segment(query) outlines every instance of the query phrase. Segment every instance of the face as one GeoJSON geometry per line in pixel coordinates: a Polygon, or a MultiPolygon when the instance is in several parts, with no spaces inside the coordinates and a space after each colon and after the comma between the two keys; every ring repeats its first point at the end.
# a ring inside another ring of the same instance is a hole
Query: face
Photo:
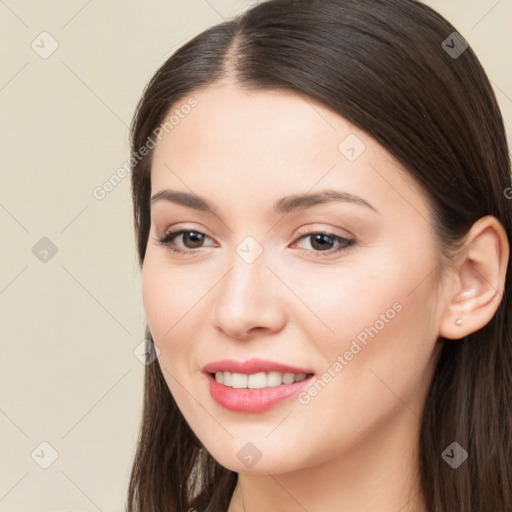
{"type": "Polygon", "coordinates": [[[427,197],[401,165],[371,137],[325,106],[288,91],[245,91],[224,82],[192,95],[197,102],[155,146],[151,176],[151,225],[142,275],[144,305],[153,339],[160,352],[158,360],[170,391],[189,425],[208,451],[224,466],[237,472],[286,472],[317,465],[382,442],[393,431],[403,437],[418,423],[438,351],[438,327],[442,310],[442,284],[438,275],[439,249],[432,228],[427,197]]]}

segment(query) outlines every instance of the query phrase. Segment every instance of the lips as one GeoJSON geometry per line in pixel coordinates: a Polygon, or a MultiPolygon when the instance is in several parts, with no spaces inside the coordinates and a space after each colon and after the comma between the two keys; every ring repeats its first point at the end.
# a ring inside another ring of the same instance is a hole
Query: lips
{"type": "Polygon", "coordinates": [[[309,385],[314,377],[313,372],[307,368],[302,368],[260,359],[252,359],[247,361],[221,360],[206,365],[202,370],[206,375],[208,388],[211,396],[219,405],[231,411],[249,413],[261,413],[281,403],[295,395],[307,385],[309,385]],[[281,384],[264,387],[259,389],[252,389],[245,387],[232,387],[216,380],[215,375],[221,374],[225,377],[230,374],[234,381],[236,377],[242,377],[260,374],[257,378],[261,378],[262,373],[267,375],[278,374],[291,376],[293,374],[300,376],[301,381],[289,382],[284,377],[281,384]]]}
{"type": "Polygon", "coordinates": [[[219,371],[222,372],[238,373],[251,374],[255,373],[276,371],[281,373],[308,374],[314,373],[313,370],[306,368],[301,368],[284,364],[256,358],[254,358],[246,361],[224,360],[217,361],[208,364],[203,368],[203,372],[211,374],[219,371]]]}

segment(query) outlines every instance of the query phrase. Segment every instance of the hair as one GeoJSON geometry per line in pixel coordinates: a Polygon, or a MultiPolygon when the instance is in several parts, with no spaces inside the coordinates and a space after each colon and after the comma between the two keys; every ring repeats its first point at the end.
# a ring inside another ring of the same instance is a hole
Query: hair
{"type": "MultiPolygon", "coordinates": [[[[207,29],[178,49],[150,79],[136,108],[130,132],[132,155],[146,145],[172,108],[192,94],[220,81],[231,78],[237,86],[253,90],[287,90],[321,102],[375,139],[399,161],[426,192],[432,211],[433,228],[443,256],[463,247],[463,240],[474,221],[491,214],[503,224],[508,240],[512,240],[512,214],[505,192],[511,185],[510,164],[504,125],[490,82],[470,45],[458,56],[447,52],[442,43],[457,30],[437,12],[415,0],[271,0],[257,4],[239,16],[207,29]]],[[[488,324],[459,341],[439,339],[443,342],[421,418],[418,465],[422,492],[429,512],[511,512],[512,506],[512,322],[510,297],[511,271],[509,258],[503,294],[496,312],[488,324]],[[456,440],[469,453],[466,461],[455,470],[442,459],[442,452],[456,440]]],[[[168,389],[159,364],[148,364],[145,370],[143,413],[127,498],[127,512],[182,512],[190,509],[216,511],[227,510],[239,474],[219,465],[192,432],[168,389]]],[[[134,223],[139,262],[143,265],[150,226],[151,150],[144,157],[132,158],[132,188],[134,223]]],[[[154,355],[151,333],[146,325],[147,349],[154,355]]]]}

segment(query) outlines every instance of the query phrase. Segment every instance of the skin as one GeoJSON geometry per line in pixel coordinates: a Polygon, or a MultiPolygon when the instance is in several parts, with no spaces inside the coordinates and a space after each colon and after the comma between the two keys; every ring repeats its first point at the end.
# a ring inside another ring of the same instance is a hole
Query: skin
{"type": "Polygon", "coordinates": [[[428,198],[406,170],[376,141],[322,104],[287,91],[246,91],[227,81],[193,94],[199,104],[157,144],[153,157],[152,195],[164,189],[191,192],[209,200],[217,215],[162,200],[152,203],[152,221],[142,273],[144,307],[155,344],[161,350],[158,360],[171,393],[193,431],[217,461],[240,475],[228,512],[279,511],[427,511],[418,488],[417,441],[422,409],[441,345],[440,335],[456,340],[488,323],[500,302],[509,246],[501,225],[492,216],[481,219],[469,234],[463,255],[441,273],[443,258],[432,228],[428,198]],[[229,358],[243,361],[255,357],[313,369],[318,378],[350,348],[354,339],[398,302],[402,309],[355,355],[307,405],[294,397],[263,413],[241,413],[225,410],[211,398],[202,367],[209,362],[229,358]],[[281,197],[330,189],[358,195],[378,210],[349,202],[331,202],[284,215],[272,213],[272,204],[281,197]],[[203,245],[185,235],[175,238],[175,246],[190,253],[178,255],[155,239],[172,229],[181,228],[206,234],[203,245]],[[323,230],[356,242],[341,252],[332,252],[341,244],[331,237],[323,250],[313,238],[297,234],[302,228],[313,234],[323,230]],[[337,147],[349,134],[355,134],[366,147],[355,161],[349,161],[337,147]],[[245,262],[235,250],[249,235],[257,240],[264,252],[252,263],[245,262]],[[261,459],[249,469],[236,455],[248,441],[261,452],[261,459]],[[463,326],[455,325],[456,318],[463,318],[463,326]]]}

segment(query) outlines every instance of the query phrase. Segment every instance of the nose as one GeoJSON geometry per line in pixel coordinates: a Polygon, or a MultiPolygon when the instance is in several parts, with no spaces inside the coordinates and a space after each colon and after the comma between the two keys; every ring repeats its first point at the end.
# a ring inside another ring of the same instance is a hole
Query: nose
{"type": "Polygon", "coordinates": [[[249,263],[234,252],[231,268],[222,279],[218,286],[214,309],[214,318],[215,326],[227,336],[245,341],[257,335],[269,335],[280,331],[285,325],[287,318],[286,303],[280,295],[283,291],[283,287],[272,271],[267,266],[265,251],[254,261],[249,263]]]}

